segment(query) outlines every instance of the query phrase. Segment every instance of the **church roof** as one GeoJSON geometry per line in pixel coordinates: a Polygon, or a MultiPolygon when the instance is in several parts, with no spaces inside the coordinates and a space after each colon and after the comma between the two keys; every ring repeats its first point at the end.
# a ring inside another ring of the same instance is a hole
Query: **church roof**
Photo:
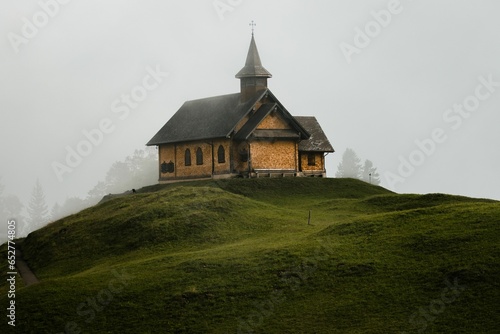
{"type": "Polygon", "coordinates": [[[271,73],[266,70],[262,65],[260,58],[255,41],[253,34],[251,40],[251,41],[246,60],[245,65],[236,75],[236,78],[253,77],[263,77],[270,78],[272,77],[271,73]]]}
{"type": "Polygon", "coordinates": [[[251,111],[256,102],[263,97],[267,90],[262,90],[251,99],[243,103],[240,102],[240,93],[212,97],[187,101],[180,108],[147,144],[147,146],[171,143],[198,140],[228,137],[242,118],[251,111]]]}
{"type": "MultiPolygon", "coordinates": [[[[296,118],[292,116],[276,98],[268,88],[257,93],[254,97],[243,103],[240,102],[240,93],[212,97],[201,99],[186,101],[180,108],[147,144],[148,146],[172,143],[219,138],[229,138],[240,121],[251,112],[257,102],[266,96],[274,102],[264,104],[256,111],[236,134],[234,140],[247,140],[251,135],[255,137],[298,138],[305,140],[310,136],[309,130],[296,118]],[[265,132],[256,129],[265,117],[271,113],[275,108],[292,127],[294,134],[289,131],[283,131],[265,132]]],[[[326,138],[320,128],[322,135],[326,138]]]]}
{"type": "Polygon", "coordinates": [[[308,140],[302,140],[299,144],[299,151],[309,151],[330,152],[334,152],[334,149],[331,145],[328,139],[322,129],[316,118],[312,116],[295,116],[295,119],[309,132],[310,136],[308,140]]]}

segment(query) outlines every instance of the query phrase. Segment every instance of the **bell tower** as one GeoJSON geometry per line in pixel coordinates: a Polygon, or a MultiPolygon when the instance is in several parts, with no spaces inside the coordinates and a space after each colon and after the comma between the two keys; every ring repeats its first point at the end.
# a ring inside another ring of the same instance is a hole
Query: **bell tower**
{"type": "Polygon", "coordinates": [[[259,91],[267,88],[267,79],[272,77],[271,73],[266,70],[262,65],[255,41],[254,34],[254,25],[253,20],[251,24],[252,28],[252,36],[246,60],[245,65],[236,75],[236,78],[240,79],[241,102],[245,102],[253,96],[259,91]]]}

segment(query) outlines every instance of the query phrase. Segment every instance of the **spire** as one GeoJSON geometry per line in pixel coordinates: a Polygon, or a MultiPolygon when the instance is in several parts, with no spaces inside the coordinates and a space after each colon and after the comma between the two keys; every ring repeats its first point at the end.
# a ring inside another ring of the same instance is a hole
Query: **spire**
{"type": "Polygon", "coordinates": [[[252,36],[251,41],[246,60],[245,65],[236,75],[236,78],[261,77],[266,78],[270,78],[272,77],[271,73],[266,70],[262,65],[260,57],[258,52],[253,33],[253,27],[252,29],[252,36]]]}
{"type": "Polygon", "coordinates": [[[251,98],[261,90],[267,89],[267,79],[272,77],[271,73],[266,70],[262,65],[255,41],[254,32],[255,23],[252,21],[250,24],[252,31],[252,35],[249,49],[244,67],[236,74],[236,78],[240,79],[240,90],[241,94],[240,98],[241,102],[244,102],[251,98]]]}

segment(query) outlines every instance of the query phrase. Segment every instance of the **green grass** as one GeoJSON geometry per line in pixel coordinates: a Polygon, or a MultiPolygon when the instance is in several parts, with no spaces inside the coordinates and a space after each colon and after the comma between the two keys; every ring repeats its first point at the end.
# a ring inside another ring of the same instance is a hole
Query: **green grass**
{"type": "MultiPolygon", "coordinates": [[[[29,235],[21,244],[25,258],[42,282],[25,288],[18,278],[16,333],[62,333],[66,326],[73,333],[290,333],[496,333],[500,319],[500,248],[499,244],[500,202],[440,194],[418,195],[398,195],[384,189],[351,179],[284,178],[280,179],[240,179],[192,182],[146,187],[132,195],[114,199],[58,221],[29,235]],[[311,225],[306,223],[311,209],[311,225]],[[125,272],[123,282],[116,278],[125,272]],[[95,310],[89,305],[96,300],[95,310]]],[[[0,297],[3,306],[7,303],[5,277],[1,276],[0,297]]],[[[2,262],[1,275],[8,270],[2,262]]],[[[7,328],[5,319],[0,328],[7,328]]]]}

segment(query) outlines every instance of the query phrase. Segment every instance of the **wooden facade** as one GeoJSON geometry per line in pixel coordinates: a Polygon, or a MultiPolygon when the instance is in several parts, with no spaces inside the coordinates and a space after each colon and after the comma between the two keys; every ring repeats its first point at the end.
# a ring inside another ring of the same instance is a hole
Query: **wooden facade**
{"type": "Polygon", "coordinates": [[[235,76],[241,80],[241,89],[239,93],[196,100],[187,101],[147,144],[158,146],[159,162],[159,182],[169,182],[180,180],[205,178],[281,176],[326,176],[325,154],[334,151],[315,117],[293,117],[267,87],[267,80],[272,75],[262,66],[253,35],[244,68],[235,76]]]}

